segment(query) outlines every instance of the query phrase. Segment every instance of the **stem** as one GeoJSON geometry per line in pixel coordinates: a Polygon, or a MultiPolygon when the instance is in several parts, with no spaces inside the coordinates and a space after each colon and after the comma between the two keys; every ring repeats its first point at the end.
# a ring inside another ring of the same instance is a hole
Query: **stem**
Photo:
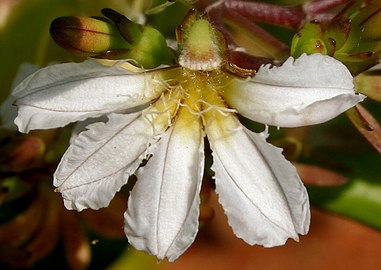
{"type": "Polygon", "coordinates": [[[308,3],[307,2],[304,6],[304,10],[307,14],[311,16],[326,12],[330,10],[343,4],[348,3],[348,0],[315,0],[315,1],[308,3]]]}
{"type": "Polygon", "coordinates": [[[302,24],[306,16],[303,11],[302,6],[289,7],[257,2],[250,2],[239,0],[226,0],[225,3],[226,7],[235,11],[248,18],[255,20],[290,28],[297,30],[302,24]]]}
{"type": "Polygon", "coordinates": [[[311,20],[316,20],[320,22],[320,23],[324,25],[325,24],[332,21],[335,18],[336,14],[332,13],[320,13],[322,14],[317,14],[312,17],[311,20]]]}
{"type": "Polygon", "coordinates": [[[240,14],[230,9],[225,8],[223,17],[226,24],[229,25],[230,22],[245,31],[239,34],[243,35],[248,35],[249,38],[252,39],[252,44],[257,47],[266,52],[266,56],[265,54],[264,57],[274,58],[283,60],[289,56],[289,47],[285,44],[279,40],[257,25],[253,23],[248,19],[240,14]]]}

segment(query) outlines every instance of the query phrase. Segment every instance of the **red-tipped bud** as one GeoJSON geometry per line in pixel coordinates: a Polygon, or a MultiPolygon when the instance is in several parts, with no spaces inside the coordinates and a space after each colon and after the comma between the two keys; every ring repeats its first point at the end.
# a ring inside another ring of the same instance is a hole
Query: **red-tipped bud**
{"type": "Polygon", "coordinates": [[[95,18],[85,17],[61,17],[54,20],[51,24],[50,33],[55,42],[60,46],[70,51],[83,56],[96,56],[106,51],[114,49],[126,48],[128,44],[119,33],[118,29],[113,23],[95,18]]]}

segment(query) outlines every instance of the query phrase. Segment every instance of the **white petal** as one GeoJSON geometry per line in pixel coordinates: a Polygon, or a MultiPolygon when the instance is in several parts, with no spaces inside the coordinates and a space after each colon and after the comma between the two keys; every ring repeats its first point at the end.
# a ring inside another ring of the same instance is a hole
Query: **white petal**
{"type": "Polygon", "coordinates": [[[10,96],[8,96],[6,100],[1,104],[0,109],[1,127],[6,129],[11,130],[17,131],[17,127],[14,123],[14,120],[17,115],[17,108],[11,104],[15,103],[14,102],[14,97],[10,96]]]}
{"type": "Polygon", "coordinates": [[[69,63],[49,66],[31,75],[18,85],[12,94],[17,98],[16,104],[19,108],[19,112],[15,122],[21,132],[27,132],[32,129],[45,129],[63,126],[71,122],[79,121],[91,117],[97,117],[103,114],[129,109],[146,104],[160,95],[161,88],[157,82],[160,81],[159,72],[141,73],[132,73],[120,67],[120,63],[110,67],[103,66],[94,60],[88,60],[82,63],[69,63]]]}
{"type": "Polygon", "coordinates": [[[25,79],[29,76],[35,72],[39,70],[39,67],[36,65],[29,63],[22,63],[19,68],[17,72],[16,76],[13,82],[12,83],[12,90],[13,88],[12,96],[14,91],[15,93],[15,89],[17,86],[19,84],[25,79]]]}
{"type": "MultiPolygon", "coordinates": [[[[15,124],[14,125],[14,120],[17,116],[17,107],[13,106],[14,100],[15,102],[15,97],[11,95],[9,95],[7,99],[1,104],[0,111],[1,121],[2,127],[8,129],[17,131],[16,130],[17,128],[15,124]]],[[[21,64],[18,71],[17,72],[16,77],[12,83],[12,89],[13,89],[23,80],[27,77],[34,72],[38,70],[38,67],[35,65],[27,63],[22,63],[24,64],[21,64]]]]}
{"type": "Polygon", "coordinates": [[[109,119],[107,115],[103,115],[103,116],[96,118],[90,118],[83,121],[78,122],[73,126],[71,135],[69,143],[70,143],[70,145],[74,144],[75,141],[82,132],[88,130],[89,128],[88,126],[95,123],[100,122],[106,123],[108,120],[109,119]]]}
{"type": "Polygon", "coordinates": [[[146,150],[150,143],[154,141],[153,137],[163,131],[165,127],[158,127],[154,130],[150,121],[141,113],[127,114],[111,114],[107,123],[95,123],[88,126],[88,130],[80,133],[66,152],[61,161],[54,175],[54,184],[63,195],[65,206],[69,209],[81,210],[85,208],[89,208],[96,209],[107,206],[115,194],[127,181],[130,175],[137,169],[141,162],[146,156],[146,150]]]}
{"type": "Polygon", "coordinates": [[[340,62],[331,57],[319,54],[303,55],[295,60],[291,57],[280,67],[262,66],[256,76],[249,80],[239,80],[226,89],[222,94],[229,106],[233,107],[242,115],[255,121],[270,125],[285,127],[293,127],[309,125],[325,122],[345,111],[364,99],[363,95],[355,94],[352,76],[346,67],[340,62]]]}
{"type": "MultiPolygon", "coordinates": [[[[199,119],[192,121],[182,120],[181,114],[176,121],[175,126],[166,132],[161,139],[155,146],[152,157],[148,162],[146,166],[138,170],[138,180],[132,191],[128,204],[128,209],[125,215],[125,232],[130,243],[136,248],[157,256],[160,260],[166,257],[171,261],[177,259],[194,241],[198,228],[199,204],[199,195],[204,166],[203,135],[199,119]]],[[[188,109],[182,107],[183,111],[188,109]]]]}
{"type": "Polygon", "coordinates": [[[235,234],[251,245],[258,244],[268,247],[278,246],[284,244],[288,238],[298,239],[298,234],[304,234],[308,231],[310,217],[308,197],[306,190],[291,163],[286,160],[281,153],[281,149],[275,147],[267,143],[263,134],[255,134],[245,128],[232,116],[228,116],[221,119],[215,119],[208,124],[206,133],[210,142],[214,161],[212,168],[215,172],[216,188],[217,194],[235,234]]]}

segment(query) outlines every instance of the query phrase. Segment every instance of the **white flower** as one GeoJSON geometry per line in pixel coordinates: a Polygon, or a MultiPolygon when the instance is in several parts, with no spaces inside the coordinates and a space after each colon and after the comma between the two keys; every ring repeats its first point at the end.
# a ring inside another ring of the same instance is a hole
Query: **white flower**
{"type": "MultiPolygon", "coordinates": [[[[76,135],[54,174],[54,184],[62,194],[67,209],[101,208],[107,206],[113,197],[127,181],[130,175],[136,173],[138,178],[129,198],[128,209],[125,214],[125,231],[130,243],[138,249],[144,250],[162,259],[166,257],[171,261],[179,257],[194,241],[198,229],[199,195],[204,169],[204,136],[208,139],[212,152],[217,194],[235,234],[251,245],[256,244],[270,247],[284,244],[288,238],[298,239],[298,234],[307,234],[310,221],[310,212],[307,192],[291,163],[284,158],[279,149],[266,142],[267,132],[256,134],[241,125],[235,113],[265,124],[283,127],[293,127],[321,123],[334,117],[363,100],[364,96],[355,93],[351,75],[345,66],[331,57],[318,54],[301,56],[297,61],[290,57],[281,67],[262,66],[255,77],[242,79],[222,70],[218,46],[202,47],[198,50],[194,50],[190,47],[180,55],[182,66],[138,73],[127,71],[120,62],[111,67],[106,67],[93,60],[51,66],[40,70],[23,81],[12,94],[17,98],[18,115],[15,121],[21,132],[37,129],[61,127],[73,122],[106,115],[109,120],[92,123],[83,131],[76,135]],[[144,159],[150,159],[144,167],[138,168],[144,159]],[[216,61],[208,56],[215,55],[216,61]]],[[[200,21],[199,26],[210,40],[215,39],[214,33],[208,31],[208,24],[200,21]]]]}

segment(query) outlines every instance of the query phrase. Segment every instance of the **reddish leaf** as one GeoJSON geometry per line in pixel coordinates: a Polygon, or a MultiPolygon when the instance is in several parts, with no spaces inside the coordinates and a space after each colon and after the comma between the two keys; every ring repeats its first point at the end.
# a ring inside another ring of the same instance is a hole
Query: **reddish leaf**
{"type": "Polygon", "coordinates": [[[255,2],[230,0],[225,2],[226,7],[235,11],[252,20],[279,25],[280,26],[287,27],[295,30],[299,29],[305,19],[306,14],[305,16],[302,6],[292,6],[294,7],[276,5],[268,3],[255,2]]]}
{"type": "Polygon", "coordinates": [[[337,173],[330,170],[319,167],[314,165],[304,164],[294,164],[296,167],[299,175],[304,183],[308,185],[321,186],[336,186],[341,185],[346,183],[347,178],[337,173]]]}
{"type": "Polygon", "coordinates": [[[356,105],[356,107],[352,108],[346,112],[349,118],[362,135],[366,138],[379,153],[381,153],[381,128],[379,124],[376,120],[364,107],[360,105],[356,105]]]}
{"type": "Polygon", "coordinates": [[[247,53],[258,56],[268,58],[274,58],[284,60],[289,56],[289,50],[288,46],[248,19],[247,18],[232,10],[226,9],[224,15],[224,20],[225,26],[229,33],[233,39],[240,47],[244,47],[247,53]]]}

